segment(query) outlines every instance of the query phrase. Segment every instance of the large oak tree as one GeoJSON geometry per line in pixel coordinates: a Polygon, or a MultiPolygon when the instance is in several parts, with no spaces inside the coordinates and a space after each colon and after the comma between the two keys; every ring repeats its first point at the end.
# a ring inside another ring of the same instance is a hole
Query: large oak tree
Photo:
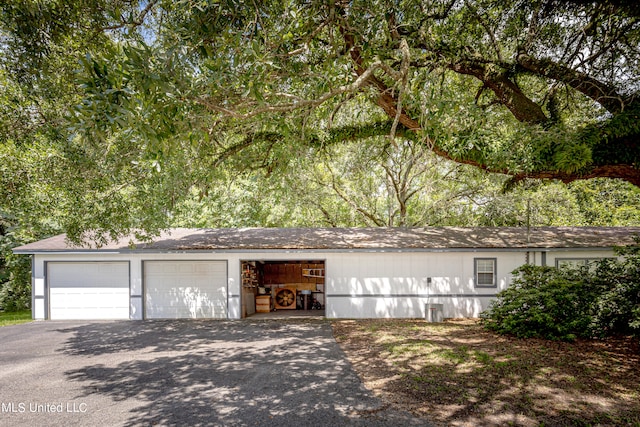
{"type": "MultiPolygon", "coordinates": [[[[67,182],[61,204],[76,217],[66,227],[73,237],[90,228],[114,235],[137,227],[154,230],[166,223],[166,211],[196,187],[206,194],[213,172],[225,162],[272,171],[287,166],[288,158],[303,146],[313,148],[383,136],[398,147],[410,140],[446,159],[511,176],[514,182],[528,178],[558,179],[567,182],[595,177],[622,178],[640,187],[638,135],[640,107],[640,12],[633,2],[605,1],[364,0],[348,1],[125,0],[49,1],[23,0],[3,4],[0,10],[0,46],[5,92],[19,88],[1,104],[12,113],[2,117],[4,149],[26,157],[36,141],[53,141],[33,164],[52,186],[67,182]]],[[[5,188],[7,198],[26,182],[15,179],[16,190],[5,188]]],[[[22,173],[19,166],[6,174],[22,173]]]]}
{"type": "Polygon", "coordinates": [[[73,54],[85,59],[82,131],[106,124],[130,127],[137,121],[138,131],[160,137],[186,131],[180,122],[195,120],[190,126],[207,127],[215,133],[231,122],[248,132],[263,131],[266,123],[289,116],[288,127],[308,126],[303,136],[313,138],[319,127],[300,120],[306,117],[325,120],[344,100],[364,92],[367,100],[380,106],[390,120],[389,136],[406,129],[442,157],[519,177],[559,178],[566,181],[597,176],[619,177],[639,185],[638,148],[640,12],[634,2],[600,1],[513,0],[500,2],[478,0],[388,1],[272,1],[266,2],[181,0],[159,1],[96,0],[78,3],[21,1],[3,7],[2,17],[6,46],[18,53],[13,64],[25,75],[37,75],[44,58],[67,44],[68,37],[85,40],[73,54]]]}

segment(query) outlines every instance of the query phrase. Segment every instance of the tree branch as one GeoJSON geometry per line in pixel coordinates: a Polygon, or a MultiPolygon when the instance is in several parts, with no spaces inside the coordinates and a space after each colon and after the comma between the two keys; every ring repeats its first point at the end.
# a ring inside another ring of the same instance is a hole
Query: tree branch
{"type": "Polygon", "coordinates": [[[133,27],[142,25],[146,16],[151,10],[158,2],[158,0],[150,0],[147,4],[145,8],[139,13],[136,19],[128,22],[123,22],[109,26],[103,27],[98,30],[100,31],[105,31],[114,30],[122,28],[129,26],[133,27]]]}
{"type": "MultiPolygon", "coordinates": [[[[397,108],[398,104],[396,99],[390,94],[391,92],[387,86],[372,73],[368,78],[367,83],[378,90],[378,96],[376,102],[385,112],[390,117],[396,117],[399,111],[399,117],[398,122],[411,132],[418,132],[422,129],[421,125],[403,110],[397,108]]],[[[423,143],[433,152],[441,157],[455,162],[470,165],[494,173],[509,174],[508,170],[492,168],[485,164],[474,160],[458,158],[453,156],[447,151],[441,148],[433,139],[428,136],[424,136],[423,143]]],[[[347,48],[354,63],[354,70],[358,76],[362,77],[367,70],[363,65],[363,60],[360,54],[360,49],[355,43],[354,37],[342,25],[340,28],[347,48]]]]}
{"type": "Polygon", "coordinates": [[[569,183],[575,181],[601,177],[608,178],[616,178],[624,180],[636,186],[640,187],[640,169],[630,165],[605,165],[595,167],[584,173],[567,173],[556,171],[547,171],[527,172],[512,174],[512,182],[518,182],[527,179],[556,179],[565,183],[569,183]]]}
{"type": "MultiPolygon", "coordinates": [[[[508,107],[514,116],[524,122],[536,124],[547,122],[547,118],[541,108],[527,97],[515,84],[508,79],[504,73],[492,72],[481,62],[465,62],[460,61],[449,64],[450,69],[458,73],[473,75],[482,81],[500,97],[500,102],[508,107]]],[[[640,170],[631,165],[603,165],[593,167],[586,172],[569,173],[557,171],[543,171],[523,173],[516,173],[504,168],[495,168],[479,161],[452,156],[449,152],[443,149],[432,139],[426,136],[423,143],[433,152],[443,158],[457,163],[470,165],[489,172],[513,176],[515,180],[532,178],[556,179],[566,182],[597,177],[620,178],[640,187],[640,170]]],[[[386,112],[389,117],[396,117],[400,110],[398,122],[411,132],[417,132],[421,131],[421,125],[404,111],[397,109],[398,102],[392,95],[388,87],[372,74],[368,80],[368,84],[378,89],[377,104],[386,112]]],[[[591,89],[599,93],[597,99],[610,105],[621,101],[614,96],[610,98],[602,96],[602,92],[611,89],[607,94],[611,95],[612,89],[587,76],[569,69],[575,75],[585,76],[587,82],[593,82],[592,86],[574,82],[575,87],[587,92],[591,89]]],[[[342,34],[354,64],[354,71],[361,77],[365,71],[360,51],[353,36],[341,27],[342,34]]],[[[528,56],[521,56],[520,60],[527,63],[534,71],[540,64],[528,56]]],[[[547,69],[548,78],[564,81],[554,74],[564,70],[560,68],[551,68],[552,74],[547,69]]]]}
{"type": "Polygon", "coordinates": [[[338,186],[335,178],[336,174],[331,168],[331,167],[327,165],[330,172],[331,178],[331,184],[333,189],[337,195],[365,218],[371,221],[375,225],[380,227],[386,225],[380,219],[375,216],[359,206],[345,194],[342,191],[338,186]]]}
{"type": "Polygon", "coordinates": [[[393,142],[395,138],[396,130],[401,116],[403,96],[406,89],[408,78],[410,62],[410,53],[408,44],[405,39],[402,39],[400,43],[400,49],[402,53],[402,59],[400,75],[400,80],[401,82],[398,97],[397,110],[394,119],[390,134],[390,140],[393,142]]]}
{"type": "Polygon", "coordinates": [[[253,134],[248,134],[243,140],[238,143],[226,148],[215,160],[212,166],[217,167],[223,163],[227,159],[254,144],[258,140],[273,142],[283,137],[281,135],[274,132],[258,132],[253,134]]]}
{"type": "Polygon", "coordinates": [[[201,97],[195,98],[194,101],[216,112],[242,120],[251,118],[264,113],[284,112],[288,112],[304,108],[313,108],[322,104],[332,98],[345,93],[353,93],[363,87],[378,69],[395,71],[382,62],[379,61],[374,63],[361,73],[357,79],[348,85],[344,85],[326,93],[315,99],[303,99],[293,95],[287,95],[280,93],[276,96],[290,98],[295,100],[295,102],[270,105],[255,109],[247,113],[243,113],[227,108],[218,105],[209,98],[201,97]]]}
{"type": "Polygon", "coordinates": [[[460,74],[472,75],[484,83],[484,85],[494,92],[501,104],[507,107],[514,117],[521,122],[532,124],[540,124],[546,122],[547,118],[541,107],[524,94],[520,88],[506,76],[505,72],[496,70],[496,66],[486,65],[478,61],[470,60],[457,60],[446,65],[451,70],[460,74]]]}
{"type": "Polygon", "coordinates": [[[485,31],[488,35],[491,41],[491,44],[494,51],[498,60],[503,61],[498,41],[494,32],[479,13],[475,7],[466,0],[464,1],[465,7],[469,8],[476,17],[485,31]]]}
{"type": "Polygon", "coordinates": [[[623,110],[627,102],[625,98],[617,92],[615,88],[609,85],[603,83],[585,74],[572,69],[549,60],[540,60],[532,57],[525,53],[520,53],[517,57],[517,64],[526,70],[553,80],[562,82],[587,96],[600,104],[611,113],[618,113],[623,110]]]}

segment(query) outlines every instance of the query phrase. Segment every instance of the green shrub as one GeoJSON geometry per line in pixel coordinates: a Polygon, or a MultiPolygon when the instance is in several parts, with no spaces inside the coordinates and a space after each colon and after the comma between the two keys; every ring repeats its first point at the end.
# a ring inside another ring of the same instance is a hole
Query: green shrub
{"type": "Polygon", "coordinates": [[[534,337],[562,340],[572,340],[579,336],[593,338],[622,334],[640,336],[640,245],[636,244],[616,251],[622,258],[601,260],[590,266],[576,269],[562,269],[525,265],[514,271],[513,285],[498,294],[497,298],[481,316],[484,324],[490,330],[523,338],[534,337]]]}
{"type": "Polygon", "coordinates": [[[597,263],[596,269],[587,278],[598,291],[592,309],[593,315],[589,331],[591,336],[598,337],[620,334],[640,336],[640,246],[631,246],[625,248],[621,248],[616,252],[623,257],[619,260],[603,260],[597,263]]]}
{"type": "Polygon", "coordinates": [[[591,321],[590,308],[595,297],[594,289],[581,279],[586,269],[562,270],[551,267],[524,265],[513,272],[514,280],[511,286],[498,294],[497,298],[481,316],[484,324],[490,330],[523,338],[538,337],[557,340],[572,340],[578,337],[587,335],[591,321]]]}
{"type": "Polygon", "coordinates": [[[18,244],[11,237],[11,235],[0,236],[0,256],[4,261],[5,268],[9,273],[3,282],[0,282],[0,307],[6,311],[17,311],[29,309],[31,305],[31,266],[29,257],[24,255],[14,255],[11,249],[18,244]]]}

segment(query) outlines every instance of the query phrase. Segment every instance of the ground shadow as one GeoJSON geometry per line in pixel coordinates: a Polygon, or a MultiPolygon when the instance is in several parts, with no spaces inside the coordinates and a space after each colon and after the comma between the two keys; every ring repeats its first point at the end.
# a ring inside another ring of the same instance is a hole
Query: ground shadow
{"type": "Polygon", "coordinates": [[[367,382],[382,384],[380,391],[387,401],[410,410],[429,412],[434,419],[449,425],[616,425],[636,425],[640,417],[640,404],[635,397],[640,391],[640,358],[635,348],[628,347],[627,341],[597,341],[566,343],[535,339],[525,340],[493,334],[475,325],[462,326],[454,323],[426,324],[422,321],[389,321],[396,326],[390,327],[383,321],[353,323],[335,322],[334,327],[344,348],[355,368],[367,382]]]}
{"type": "Polygon", "coordinates": [[[219,425],[232,426],[309,425],[313,426],[340,425],[426,425],[425,421],[386,408],[365,389],[333,338],[330,324],[325,321],[295,320],[271,321],[156,321],[96,323],[60,330],[72,334],[61,351],[72,357],[84,357],[95,363],[65,372],[70,380],[81,383],[86,396],[97,393],[108,396],[115,402],[134,400],[139,403],[132,411],[125,425],[219,425]]]}

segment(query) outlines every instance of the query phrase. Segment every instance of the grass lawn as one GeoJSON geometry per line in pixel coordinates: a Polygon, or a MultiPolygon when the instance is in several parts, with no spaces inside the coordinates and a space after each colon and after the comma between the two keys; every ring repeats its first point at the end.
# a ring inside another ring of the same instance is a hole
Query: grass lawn
{"type": "Polygon", "coordinates": [[[523,340],[499,335],[485,330],[475,321],[450,321],[438,324],[417,320],[353,320],[333,322],[334,335],[368,388],[389,404],[424,417],[437,425],[500,426],[554,426],[561,425],[640,426],[640,353],[637,342],[625,338],[567,343],[535,339],[523,340]]]}
{"type": "Polygon", "coordinates": [[[8,312],[0,311],[0,327],[5,326],[23,323],[32,322],[32,315],[30,310],[22,310],[24,311],[12,312],[8,312]]]}

